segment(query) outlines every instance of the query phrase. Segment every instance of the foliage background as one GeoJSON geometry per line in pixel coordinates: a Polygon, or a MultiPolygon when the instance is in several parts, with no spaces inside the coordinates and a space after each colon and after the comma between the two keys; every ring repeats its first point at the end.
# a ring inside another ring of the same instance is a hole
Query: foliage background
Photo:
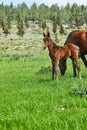
{"type": "Polygon", "coordinates": [[[67,6],[63,8],[58,7],[57,5],[53,5],[49,7],[43,4],[38,7],[35,3],[29,9],[25,3],[24,3],[15,7],[12,2],[10,6],[6,6],[2,3],[0,6],[0,130],[60,130],[87,130],[87,71],[80,58],[79,60],[81,67],[81,71],[82,79],[74,78],[72,70],[72,64],[70,59],[68,59],[67,64],[68,67],[65,75],[63,76],[60,75],[60,72],[58,73],[59,77],[59,81],[51,81],[51,62],[48,54],[48,50],[43,50],[43,31],[50,31],[52,39],[59,45],[63,45],[68,34],[74,29],[86,29],[86,10],[87,10],[86,6],[79,6],[74,3],[71,7],[68,3],[67,6]]]}

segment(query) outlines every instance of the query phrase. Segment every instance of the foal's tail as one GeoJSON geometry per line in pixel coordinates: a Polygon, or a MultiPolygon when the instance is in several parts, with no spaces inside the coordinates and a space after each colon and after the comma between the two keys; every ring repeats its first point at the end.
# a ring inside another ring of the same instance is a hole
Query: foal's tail
{"type": "Polygon", "coordinates": [[[78,45],[74,45],[77,46],[78,52],[78,58],[82,57],[81,56],[81,52],[80,49],[78,45]]]}
{"type": "Polygon", "coordinates": [[[75,50],[76,48],[78,51],[78,58],[82,57],[81,56],[81,52],[79,46],[71,43],[75,50]]]}

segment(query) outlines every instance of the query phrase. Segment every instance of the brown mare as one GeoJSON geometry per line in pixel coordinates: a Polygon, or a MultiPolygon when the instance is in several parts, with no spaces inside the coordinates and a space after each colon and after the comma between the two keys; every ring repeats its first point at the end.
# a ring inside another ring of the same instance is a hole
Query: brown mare
{"type": "MultiPolygon", "coordinates": [[[[87,53],[87,30],[75,30],[71,32],[68,36],[66,40],[64,45],[66,45],[72,43],[76,45],[80,48],[80,52],[81,54],[80,55],[83,62],[86,67],[87,67],[87,61],[85,57],[85,56],[87,53]]],[[[67,68],[66,62],[66,58],[65,60],[61,61],[59,67],[60,65],[60,70],[62,75],[64,75],[67,68]]],[[[76,68],[74,64],[73,63],[73,68],[74,76],[78,75],[76,73],[76,68]]]]}
{"type": "Polygon", "coordinates": [[[54,43],[50,37],[50,36],[49,32],[48,35],[45,35],[45,33],[43,33],[44,39],[43,38],[44,44],[44,50],[47,46],[48,47],[49,53],[50,59],[51,57],[52,65],[52,79],[54,80],[58,80],[58,66],[60,61],[63,60],[68,59],[66,58],[71,57],[74,65],[75,65],[78,71],[78,76],[81,80],[80,70],[80,66],[78,62],[78,59],[79,49],[76,45],[72,44],[68,44],[64,46],[58,46],[54,43]]]}

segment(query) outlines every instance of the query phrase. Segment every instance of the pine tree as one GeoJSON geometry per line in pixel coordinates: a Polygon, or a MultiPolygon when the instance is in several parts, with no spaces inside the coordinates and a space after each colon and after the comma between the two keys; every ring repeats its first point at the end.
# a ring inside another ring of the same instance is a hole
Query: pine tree
{"type": "Polygon", "coordinates": [[[23,37],[24,33],[24,31],[23,20],[19,20],[21,21],[18,21],[17,25],[18,24],[17,26],[18,30],[18,33],[17,34],[22,37],[23,37]]]}
{"type": "Polygon", "coordinates": [[[53,33],[56,33],[57,29],[57,25],[56,21],[53,21],[53,33]]]}
{"type": "Polygon", "coordinates": [[[10,32],[9,33],[9,28],[7,24],[5,24],[4,27],[4,33],[6,37],[10,32]]]}
{"type": "Polygon", "coordinates": [[[43,33],[46,27],[46,20],[43,20],[42,25],[43,31],[43,33]]]}
{"type": "Polygon", "coordinates": [[[62,24],[60,26],[60,33],[63,34],[64,34],[64,28],[62,24]]]}

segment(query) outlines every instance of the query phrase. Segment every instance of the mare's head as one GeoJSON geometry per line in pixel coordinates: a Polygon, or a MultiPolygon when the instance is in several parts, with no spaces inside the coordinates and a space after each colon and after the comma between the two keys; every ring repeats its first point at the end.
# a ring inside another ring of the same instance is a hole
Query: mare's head
{"type": "Polygon", "coordinates": [[[48,32],[47,36],[44,32],[43,34],[44,38],[43,37],[44,45],[44,49],[50,45],[51,38],[50,37],[50,33],[48,32]]]}
{"type": "Polygon", "coordinates": [[[62,61],[60,61],[59,66],[60,71],[61,75],[64,75],[67,68],[66,59],[62,61]]]}

